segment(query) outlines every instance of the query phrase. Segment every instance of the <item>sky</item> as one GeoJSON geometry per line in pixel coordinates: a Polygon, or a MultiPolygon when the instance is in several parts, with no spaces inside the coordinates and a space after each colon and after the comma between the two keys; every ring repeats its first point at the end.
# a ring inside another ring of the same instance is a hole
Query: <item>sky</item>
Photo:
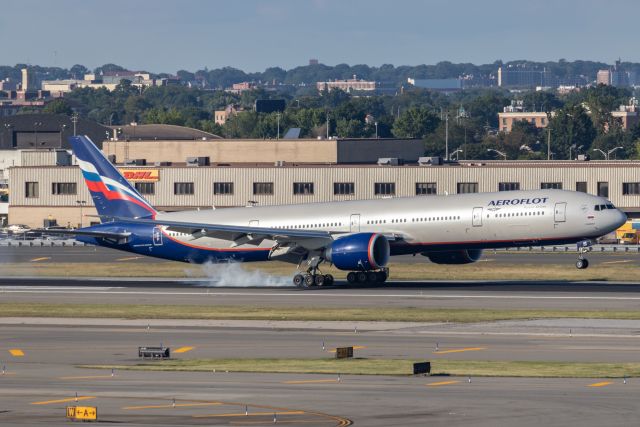
{"type": "Polygon", "coordinates": [[[249,72],[262,71],[267,67],[278,66],[287,69],[306,64],[311,57],[325,64],[412,65],[436,63],[440,61],[484,63],[522,59],[541,61],[564,59],[594,60],[612,63],[619,57],[625,61],[640,62],[637,25],[640,8],[639,0],[390,0],[153,0],[3,0],[0,4],[0,65],[28,64],[67,67],[78,64],[93,68],[106,63],[115,63],[132,70],[173,73],[181,69],[192,70],[230,66],[249,72]]]}

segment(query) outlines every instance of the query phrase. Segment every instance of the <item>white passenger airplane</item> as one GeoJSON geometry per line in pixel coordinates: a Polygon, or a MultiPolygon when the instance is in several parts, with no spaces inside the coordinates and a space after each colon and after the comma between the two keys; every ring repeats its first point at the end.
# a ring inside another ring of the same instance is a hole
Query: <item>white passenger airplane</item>
{"type": "Polygon", "coordinates": [[[156,211],[129,183],[86,136],[71,137],[72,146],[102,223],[70,232],[80,240],[97,245],[160,258],[196,263],[213,262],[282,260],[298,264],[299,273],[292,279],[296,286],[313,286],[333,283],[333,276],[319,273],[322,262],[332,264],[339,269],[349,271],[347,278],[349,283],[385,282],[389,273],[387,265],[391,255],[420,254],[439,264],[464,264],[478,261],[483,249],[541,245],[578,243],[579,254],[576,266],[580,269],[587,268],[589,262],[584,257],[594,239],[615,230],[625,222],[627,216],[604,198],[577,192],[558,190],[518,191],[317,203],[282,206],[248,207],[166,213],[156,211]]]}

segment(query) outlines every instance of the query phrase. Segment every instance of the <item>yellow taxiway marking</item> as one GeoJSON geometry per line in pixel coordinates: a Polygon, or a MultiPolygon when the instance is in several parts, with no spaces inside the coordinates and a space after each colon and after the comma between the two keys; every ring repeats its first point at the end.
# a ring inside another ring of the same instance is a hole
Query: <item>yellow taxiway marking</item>
{"type": "Polygon", "coordinates": [[[173,353],[185,353],[190,351],[194,349],[196,347],[190,346],[183,346],[185,347],[181,347],[173,351],[173,353]]]}
{"type": "Polygon", "coordinates": [[[339,381],[336,379],[320,379],[316,380],[299,380],[285,381],[281,383],[283,384],[297,384],[318,383],[336,383],[339,381]]]}
{"type": "Polygon", "coordinates": [[[49,260],[52,258],[50,257],[38,257],[40,258],[36,258],[29,260],[32,262],[37,262],[42,261],[49,260]]]}
{"type": "Polygon", "coordinates": [[[261,416],[286,415],[301,415],[307,413],[304,411],[285,411],[281,412],[275,411],[271,411],[267,412],[254,412],[244,413],[246,412],[238,413],[214,414],[193,415],[192,418],[201,418],[224,417],[234,417],[257,416],[261,416]]]}
{"type": "Polygon", "coordinates": [[[138,256],[134,256],[133,257],[129,257],[119,258],[115,260],[117,261],[127,261],[140,259],[143,257],[138,256]]]}
{"type": "MultiPolygon", "coordinates": [[[[366,347],[368,346],[358,345],[357,346],[353,346],[353,350],[356,350],[368,348],[366,347]]],[[[338,350],[334,349],[330,349],[332,350],[328,350],[328,352],[333,353],[334,353],[338,350]]]]}
{"type": "Polygon", "coordinates": [[[615,261],[610,261],[602,262],[602,264],[611,264],[628,263],[634,261],[632,260],[619,260],[615,261]]]}
{"type": "Polygon", "coordinates": [[[9,349],[9,352],[12,356],[17,357],[21,357],[25,355],[23,351],[20,349],[9,349]]]}
{"type": "Polygon", "coordinates": [[[447,381],[437,382],[426,384],[428,386],[432,387],[448,385],[459,383],[459,381],[455,380],[451,380],[453,381],[447,381]]]}
{"type": "Polygon", "coordinates": [[[74,397],[63,399],[53,400],[47,401],[31,402],[32,405],[43,405],[59,403],[73,402],[77,401],[94,399],[97,397],[91,396],[79,396],[77,397],[78,398],[74,397]]]}
{"type": "Polygon", "coordinates": [[[57,379],[66,380],[73,380],[92,379],[101,379],[112,378],[112,376],[110,375],[97,375],[95,376],[66,376],[60,377],[57,379]]]}
{"type": "Polygon", "coordinates": [[[614,382],[608,381],[602,381],[604,382],[592,383],[594,384],[589,384],[588,387],[602,387],[607,386],[613,383],[614,382]]]}
{"type": "Polygon", "coordinates": [[[201,403],[176,403],[175,405],[171,404],[154,405],[138,406],[132,406],[124,407],[121,409],[126,410],[151,409],[156,409],[178,407],[188,407],[205,406],[209,406],[222,405],[222,402],[205,402],[201,403]]]}
{"type": "Polygon", "coordinates": [[[472,348],[465,348],[457,349],[445,350],[435,351],[431,354],[443,354],[458,353],[472,351],[477,351],[486,350],[486,347],[476,347],[472,348]]]}

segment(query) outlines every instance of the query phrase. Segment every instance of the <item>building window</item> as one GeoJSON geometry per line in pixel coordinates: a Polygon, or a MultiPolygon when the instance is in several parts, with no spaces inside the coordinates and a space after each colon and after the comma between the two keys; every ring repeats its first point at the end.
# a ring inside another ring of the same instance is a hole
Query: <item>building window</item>
{"type": "Polygon", "coordinates": [[[293,194],[296,195],[310,195],[314,194],[314,185],[313,183],[305,182],[294,182],[293,187],[293,194]]]}
{"type": "Polygon", "coordinates": [[[500,182],[498,188],[499,191],[515,191],[520,190],[520,183],[518,182],[500,182]]]}
{"type": "Polygon", "coordinates": [[[562,183],[560,182],[542,182],[540,188],[544,190],[545,189],[562,189],[562,183]]]}
{"type": "Polygon", "coordinates": [[[418,195],[433,195],[437,194],[437,187],[436,183],[416,183],[416,189],[415,194],[418,195]]]}
{"type": "Polygon", "coordinates": [[[396,190],[395,189],[395,183],[375,183],[374,187],[374,191],[375,195],[395,195],[396,190]]]}
{"type": "Polygon", "coordinates": [[[255,182],[257,183],[253,183],[253,194],[256,195],[273,195],[274,191],[273,184],[272,182],[255,182]]]}
{"type": "Polygon", "coordinates": [[[478,183],[457,183],[457,192],[458,194],[469,193],[478,193],[478,183]]]}
{"type": "Polygon", "coordinates": [[[77,183],[52,183],[52,195],[77,195],[77,183]]]}
{"type": "Polygon", "coordinates": [[[137,182],[134,184],[135,188],[138,192],[139,193],[143,195],[151,195],[155,194],[155,183],[153,182],[137,182]]]}
{"type": "Polygon", "coordinates": [[[178,182],[174,183],[174,194],[177,195],[193,195],[194,193],[194,183],[190,182],[178,182]]]}
{"type": "Polygon", "coordinates": [[[576,191],[579,192],[587,193],[587,182],[576,182],[576,191]]]}
{"type": "Polygon", "coordinates": [[[30,198],[38,198],[39,196],[39,183],[37,182],[25,182],[25,197],[30,198]]]}
{"type": "Polygon", "coordinates": [[[216,195],[223,194],[233,194],[234,192],[234,183],[232,182],[214,182],[214,187],[213,187],[215,196],[216,195]]]}
{"type": "Polygon", "coordinates": [[[609,196],[609,186],[608,182],[598,182],[597,185],[597,195],[600,197],[608,198],[609,196]]]}
{"type": "Polygon", "coordinates": [[[623,195],[639,195],[640,193],[640,183],[636,182],[637,183],[623,183],[623,195]]]}
{"type": "Polygon", "coordinates": [[[345,183],[334,183],[334,195],[351,195],[355,194],[355,186],[353,182],[347,182],[345,183]]]}
{"type": "Polygon", "coordinates": [[[541,118],[541,124],[543,127],[546,123],[546,118],[541,118]]]}

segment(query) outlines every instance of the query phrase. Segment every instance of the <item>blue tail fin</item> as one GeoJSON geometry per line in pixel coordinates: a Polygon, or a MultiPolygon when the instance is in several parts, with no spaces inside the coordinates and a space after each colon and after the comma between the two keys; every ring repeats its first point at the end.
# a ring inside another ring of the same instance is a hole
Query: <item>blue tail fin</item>
{"type": "Polygon", "coordinates": [[[128,218],[144,218],[155,217],[156,211],[131,185],[107,159],[87,136],[72,136],[70,141],[87,186],[90,192],[97,210],[100,215],[128,218]]]}

